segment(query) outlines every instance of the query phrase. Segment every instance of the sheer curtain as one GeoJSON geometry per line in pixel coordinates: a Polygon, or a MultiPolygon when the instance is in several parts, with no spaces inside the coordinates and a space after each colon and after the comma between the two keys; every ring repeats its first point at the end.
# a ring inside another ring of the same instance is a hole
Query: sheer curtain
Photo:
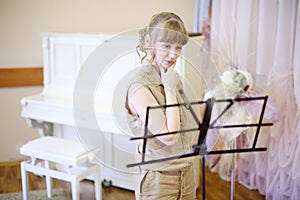
{"type": "Polygon", "coordinates": [[[265,195],[267,199],[298,199],[300,196],[300,117],[299,113],[300,103],[300,7],[298,0],[266,0],[262,1],[258,0],[249,1],[229,0],[225,1],[219,0],[213,0],[212,4],[210,54],[210,58],[213,63],[207,71],[212,79],[221,73],[224,68],[228,65],[247,70],[254,75],[256,85],[264,89],[264,91],[283,113],[280,121],[275,123],[272,127],[265,128],[261,131],[258,145],[268,147],[266,152],[244,154],[238,157],[237,174],[237,181],[251,189],[258,189],[260,193],[265,195]]]}

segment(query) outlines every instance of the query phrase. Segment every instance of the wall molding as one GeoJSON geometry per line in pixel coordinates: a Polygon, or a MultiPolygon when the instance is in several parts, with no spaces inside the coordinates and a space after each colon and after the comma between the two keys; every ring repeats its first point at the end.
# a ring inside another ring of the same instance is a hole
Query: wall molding
{"type": "Polygon", "coordinates": [[[24,68],[0,68],[0,87],[13,87],[32,86],[43,86],[43,68],[41,67],[28,67],[24,68]]]}

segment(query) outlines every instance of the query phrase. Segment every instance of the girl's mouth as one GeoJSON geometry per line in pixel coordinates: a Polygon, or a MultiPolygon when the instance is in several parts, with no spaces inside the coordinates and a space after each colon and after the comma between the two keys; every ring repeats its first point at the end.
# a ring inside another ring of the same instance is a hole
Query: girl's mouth
{"type": "Polygon", "coordinates": [[[174,61],[166,60],[165,59],[164,63],[169,66],[172,66],[174,63],[174,61]]]}

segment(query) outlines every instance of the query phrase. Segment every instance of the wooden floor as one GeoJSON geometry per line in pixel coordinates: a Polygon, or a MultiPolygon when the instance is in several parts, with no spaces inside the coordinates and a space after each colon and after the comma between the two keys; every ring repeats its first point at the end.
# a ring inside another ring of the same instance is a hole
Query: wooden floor
{"type": "MultiPolygon", "coordinates": [[[[22,190],[21,183],[21,176],[20,171],[19,162],[8,162],[6,163],[0,163],[0,193],[18,192],[22,190]]],[[[230,189],[230,183],[222,180],[215,174],[210,173],[208,169],[206,169],[206,200],[218,200],[229,199],[230,189]]],[[[134,192],[111,186],[112,187],[103,187],[103,191],[102,196],[103,200],[134,200],[134,192]]],[[[266,199],[261,195],[255,190],[249,190],[238,183],[235,183],[235,187],[234,200],[261,200],[266,199]]],[[[81,199],[86,200],[94,199],[94,195],[93,182],[88,181],[83,181],[80,186],[81,188],[80,196],[81,194],[81,199]]],[[[29,176],[30,183],[29,190],[40,190],[45,189],[45,179],[31,174],[29,176]]],[[[71,190],[70,183],[65,182],[57,180],[54,180],[54,188],[64,188],[69,199],[71,199],[71,190]]],[[[201,186],[197,192],[197,200],[203,199],[202,198],[201,186]]]]}

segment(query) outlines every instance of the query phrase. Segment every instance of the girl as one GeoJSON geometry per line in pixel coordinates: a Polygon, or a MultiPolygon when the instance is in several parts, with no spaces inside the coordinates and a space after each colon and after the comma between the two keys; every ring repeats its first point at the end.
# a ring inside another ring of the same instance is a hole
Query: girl
{"type": "MultiPolygon", "coordinates": [[[[175,104],[179,103],[180,97],[178,91],[182,89],[182,84],[177,73],[173,68],[181,52],[182,48],[188,41],[188,35],[183,22],[176,14],[168,12],[163,12],[153,16],[148,26],[140,31],[140,41],[137,49],[139,56],[144,55],[141,59],[144,64],[138,71],[128,87],[126,105],[130,125],[135,135],[142,136],[144,132],[144,125],[146,122],[146,107],[153,106],[175,104]]],[[[192,158],[184,158],[152,164],[139,166],[142,175],[136,190],[136,199],[151,199],[155,200],[160,199],[196,199],[196,190],[192,162],[192,158]]],[[[146,160],[158,159],[190,152],[192,142],[195,136],[195,133],[178,133],[155,137],[147,140],[146,156],[146,160]]],[[[154,135],[162,133],[175,132],[188,128],[187,115],[185,109],[177,106],[150,110],[148,122],[148,131],[150,135],[154,135]]],[[[140,144],[137,151],[141,154],[142,149],[140,144]]]]}

